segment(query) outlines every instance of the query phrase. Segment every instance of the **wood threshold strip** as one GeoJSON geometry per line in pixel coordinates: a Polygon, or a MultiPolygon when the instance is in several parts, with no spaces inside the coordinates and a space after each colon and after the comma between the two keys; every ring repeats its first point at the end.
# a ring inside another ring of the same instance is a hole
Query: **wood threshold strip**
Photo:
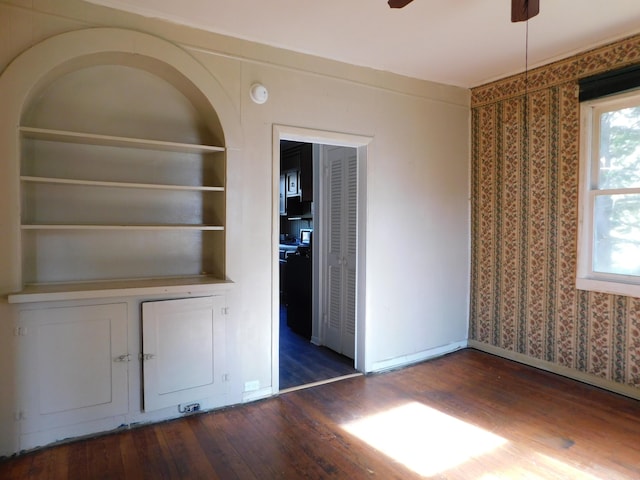
{"type": "Polygon", "coordinates": [[[297,391],[328,384],[335,382],[352,378],[358,377],[364,375],[360,372],[356,373],[350,374],[327,379],[304,384],[283,389],[279,390],[279,394],[284,394],[297,391]]]}

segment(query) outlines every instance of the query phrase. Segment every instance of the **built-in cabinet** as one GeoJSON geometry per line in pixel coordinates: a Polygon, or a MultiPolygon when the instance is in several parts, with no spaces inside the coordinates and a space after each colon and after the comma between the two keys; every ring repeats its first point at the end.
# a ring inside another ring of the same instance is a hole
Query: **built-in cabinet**
{"type": "Polygon", "coordinates": [[[286,303],[287,309],[287,325],[291,330],[304,337],[310,339],[312,332],[312,287],[313,283],[312,274],[312,265],[311,253],[288,255],[285,266],[283,292],[282,300],[286,303]]]}
{"type": "Polygon", "coordinates": [[[144,420],[146,414],[159,411],[164,418],[189,412],[188,405],[204,409],[223,404],[226,391],[226,303],[224,294],[167,300],[141,301],[128,299],[120,303],[90,304],[65,306],[29,304],[29,308],[22,310],[15,333],[18,338],[18,362],[22,372],[16,417],[20,424],[21,448],[31,448],[70,436],[79,435],[110,429],[144,420]],[[130,388],[131,378],[140,378],[141,396],[130,388]],[[139,320],[142,325],[139,330],[131,324],[139,320]],[[130,336],[131,332],[139,332],[139,336],[130,336]]]}
{"type": "Polygon", "coordinates": [[[144,411],[151,411],[176,405],[198,403],[207,398],[223,395],[225,375],[225,324],[222,315],[226,307],[222,295],[197,298],[142,302],[142,352],[139,357],[142,361],[144,393],[144,411]]]}
{"type": "Polygon", "coordinates": [[[286,141],[281,141],[281,162],[280,197],[280,214],[292,218],[312,218],[313,186],[313,161],[312,144],[286,141]]]}
{"type": "Polygon", "coordinates": [[[286,176],[283,174],[280,175],[279,198],[279,212],[281,216],[286,215],[286,176]]]}
{"type": "Polygon", "coordinates": [[[126,414],[129,410],[128,399],[128,363],[131,355],[127,334],[127,307],[125,303],[100,305],[65,307],[21,311],[16,334],[19,338],[19,363],[22,367],[23,373],[21,384],[18,416],[20,420],[24,445],[37,444],[38,439],[30,439],[40,432],[80,423],[126,414]]]}
{"type": "Polygon", "coordinates": [[[228,378],[226,370],[226,293],[231,283],[226,277],[226,150],[222,126],[210,99],[217,94],[210,86],[215,82],[202,66],[183,51],[156,38],[133,32],[94,29],[86,32],[71,32],[34,47],[5,72],[21,80],[4,79],[11,89],[38,79],[27,91],[17,119],[15,162],[19,167],[20,221],[16,226],[16,258],[20,258],[20,289],[7,296],[16,309],[15,329],[18,379],[15,416],[20,449],[31,448],[58,440],[112,429],[124,425],[174,417],[184,413],[183,404],[198,404],[203,410],[224,405],[228,378]],[[33,73],[51,58],[66,57],[39,74],[33,73]]]}

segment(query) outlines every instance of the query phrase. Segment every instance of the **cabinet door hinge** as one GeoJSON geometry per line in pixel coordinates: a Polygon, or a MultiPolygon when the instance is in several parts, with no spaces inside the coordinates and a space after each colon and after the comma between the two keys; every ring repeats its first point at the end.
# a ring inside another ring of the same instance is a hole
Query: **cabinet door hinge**
{"type": "Polygon", "coordinates": [[[28,332],[28,328],[26,327],[15,327],[14,330],[14,336],[26,336],[28,332]]]}

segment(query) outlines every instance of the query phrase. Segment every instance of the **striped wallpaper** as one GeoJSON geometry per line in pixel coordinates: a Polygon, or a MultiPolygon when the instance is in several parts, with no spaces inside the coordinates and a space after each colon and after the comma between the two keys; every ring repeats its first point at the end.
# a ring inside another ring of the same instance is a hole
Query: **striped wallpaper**
{"type": "Polygon", "coordinates": [[[504,79],[472,90],[472,262],[470,328],[470,340],[640,389],[640,299],[576,290],[575,283],[578,211],[579,126],[578,79],[587,76],[640,62],[640,34],[632,37],[528,72],[526,95],[524,74],[504,79]]]}

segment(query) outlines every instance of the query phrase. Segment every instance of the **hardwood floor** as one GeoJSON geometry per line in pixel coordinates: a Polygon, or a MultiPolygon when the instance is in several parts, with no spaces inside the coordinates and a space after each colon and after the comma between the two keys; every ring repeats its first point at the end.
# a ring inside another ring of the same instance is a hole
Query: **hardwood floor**
{"type": "Polygon", "coordinates": [[[286,323],[286,307],[280,306],[280,357],[279,376],[280,390],[287,389],[320,381],[357,373],[352,360],[327,348],[314,345],[307,339],[291,331],[286,323]]]}
{"type": "Polygon", "coordinates": [[[474,350],[463,350],[428,362],[384,374],[364,376],[286,394],[255,403],[192,416],[160,424],[146,426],[32,452],[0,463],[0,479],[138,479],[142,478],[235,479],[361,478],[404,479],[427,477],[454,479],[535,478],[640,479],[640,402],[474,350]]]}

